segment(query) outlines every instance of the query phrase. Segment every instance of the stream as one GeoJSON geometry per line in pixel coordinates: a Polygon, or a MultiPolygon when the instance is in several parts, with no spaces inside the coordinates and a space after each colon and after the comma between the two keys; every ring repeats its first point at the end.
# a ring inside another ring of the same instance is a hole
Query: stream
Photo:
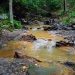
{"type": "Polygon", "coordinates": [[[72,47],[64,47],[66,46],[62,47],[56,47],[56,41],[60,41],[63,40],[63,36],[59,35],[56,34],[56,31],[48,31],[38,30],[32,29],[34,30],[30,30],[26,33],[29,34],[31,34],[35,36],[37,39],[37,40],[33,42],[21,41],[12,41],[8,42],[6,46],[1,50],[0,51],[0,57],[13,57],[14,55],[15,50],[18,51],[19,51],[24,55],[25,55],[36,58],[42,61],[49,61],[47,62],[52,61],[62,61],[60,62],[70,61],[75,62],[75,54],[72,54],[75,52],[73,48],[72,47]],[[73,52],[72,50],[73,49],[73,52]]]}
{"type": "MultiPolygon", "coordinates": [[[[34,58],[42,62],[38,62],[36,63],[35,61],[35,64],[33,66],[30,64],[31,65],[29,69],[28,70],[29,75],[71,75],[75,74],[73,70],[72,69],[72,68],[67,67],[61,63],[64,63],[68,61],[70,62],[74,62],[75,64],[75,49],[72,47],[68,47],[70,46],[66,47],[66,46],[60,47],[56,47],[56,42],[58,41],[62,41],[64,40],[64,36],[63,36],[59,34],[57,34],[57,31],[51,31],[37,30],[36,28],[34,29],[31,30],[31,29],[25,32],[20,34],[19,36],[18,36],[14,38],[19,39],[21,36],[20,35],[24,35],[29,34],[30,36],[30,34],[34,35],[37,39],[38,40],[32,41],[31,42],[24,40],[26,41],[22,40],[16,40],[10,41],[6,44],[4,46],[0,51],[0,57],[3,58],[3,57],[5,58],[9,58],[9,59],[11,62],[10,64],[14,66],[14,69],[15,67],[16,66],[11,63],[14,62],[14,61],[12,58],[14,58],[15,51],[19,52],[20,53],[25,56],[32,57],[27,59],[29,60],[28,61],[29,61],[32,62],[32,59],[31,58],[34,58]]],[[[20,68],[19,66],[22,63],[26,64],[23,62],[21,62],[21,60],[15,60],[16,61],[15,63],[17,65],[18,65],[16,68],[18,69],[20,68]],[[18,64],[16,63],[17,62],[20,62],[18,64]]],[[[8,60],[4,59],[6,60],[2,59],[3,60],[8,63],[8,60]]],[[[25,60],[26,62],[27,62],[27,60],[25,60]]],[[[7,65],[6,63],[5,65],[7,65]]],[[[5,66],[4,68],[6,68],[5,66]]]]}

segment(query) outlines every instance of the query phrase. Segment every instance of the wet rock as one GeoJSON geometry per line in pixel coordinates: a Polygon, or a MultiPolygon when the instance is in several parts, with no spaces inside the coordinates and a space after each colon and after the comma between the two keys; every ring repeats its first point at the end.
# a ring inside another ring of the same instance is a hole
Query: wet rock
{"type": "Polygon", "coordinates": [[[24,55],[18,51],[19,52],[15,52],[14,57],[15,58],[24,58],[24,55]]]}
{"type": "Polygon", "coordinates": [[[30,42],[32,42],[36,40],[37,40],[36,37],[31,34],[29,35],[23,35],[21,39],[22,40],[30,42]]]}
{"type": "Polygon", "coordinates": [[[23,18],[21,20],[22,24],[27,25],[29,25],[31,23],[23,18]]]}
{"type": "Polygon", "coordinates": [[[58,19],[56,18],[49,18],[49,19],[44,21],[44,25],[53,25],[54,23],[58,23],[58,19]]]}
{"type": "Polygon", "coordinates": [[[67,46],[67,44],[65,42],[61,41],[60,42],[56,42],[56,47],[67,46]]]}
{"type": "Polygon", "coordinates": [[[23,33],[26,33],[26,30],[16,29],[18,30],[15,30],[11,32],[7,30],[3,30],[2,33],[2,37],[7,40],[10,41],[10,40],[14,40],[14,38],[15,38],[19,35],[23,33]]]}
{"type": "Polygon", "coordinates": [[[75,30],[75,23],[73,23],[69,26],[72,27],[72,30],[75,30]]]}
{"type": "Polygon", "coordinates": [[[75,45],[74,42],[71,42],[59,41],[60,42],[56,42],[56,47],[67,46],[74,46],[75,45]]]}
{"type": "Polygon", "coordinates": [[[44,31],[49,31],[50,29],[50,27],[44,27],[46,26],[43,27],[44,31]]]}
{"type": "Polygon", "coordinates": [[[43,27],[44,31],[56,30],[59,29],[57,27],[53,26],[47,27],[45,26],[43,27]]]}
{"type": "Polygon", "coordinates": [[[27,25],[43,25],[44,23],[43,22],[36,19],[31,19],[27,21],[30,23],[28,24],[24,24],[27,25]]]}
{"type": "Polygon", "coordinates": [[[68,49],[68,51],[67,51],[69,55],[75,55],[75,47],[70,47],[72,48],[68,49]]]}
{"type": "Polygon", "coordinates": [[[26,59],[31,62],[34,63],[38,62],[42,62],[42,61],[33,57],[32,57],[25,55],[20,51],[15,51],[14,58],[21,59],[26,59]]]}
{"type": "Polygon", "coordinates": [[[48,21],[44,21],[44,25],[50,25],[50,22],[47,20],[48,21]]]}
{"type": "MultiPolygon", "coordinates": [[[[32,62],[30,62],[26,59],[13,59],[13,61],[9,61],[9,59],[5,58],[7,59],[3,58],[1,59],[0,57],[0,75],[26,75],[28,69],[28,65],[32,62]]],[[[11,58],[10,60],[12,60],[11,58]]]]}
{"type": "Polygon", "coordinates": [[[75,69],[75,63],[71,62],[66,62],[63,64],[73,69],[74,71],[75,69]]]}
{"type": "Polygon", "coordinates": [[[30,29],[32,29],[31,27],[30,29]]]}
{"type": "Polygon", "coordinates": [[[23,25],[23,29],[28,30],[28,27],[24,26],[23,25]]]}
{"type": "Polygon", "coordinates": [[[38,30],[42,28],[39,28],[41,27],[37,28],[38,30]]]}

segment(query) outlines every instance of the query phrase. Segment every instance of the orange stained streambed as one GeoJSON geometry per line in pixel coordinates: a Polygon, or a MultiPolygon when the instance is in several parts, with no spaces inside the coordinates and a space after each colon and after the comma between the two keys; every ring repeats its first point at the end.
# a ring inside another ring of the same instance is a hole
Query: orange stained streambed
{"type": "MultiPolygon", "coordinates": [[[[64,47],[56,48],[52,48],[52,51],[48,51],[46,47],[42,48],[38,49],[40,50],[35,50],[35,48],[33,48],[35,44],[36,43],[24,41],[11,41],[9,42],[8,42],[6,47],[3,48],[3,50],[0,50],[0,57],[12,57],[12,59],[16,50],[19,51],[21,51],[22,54],[32,57],[36,58],[42,61],[52,61],[50,60],[55,61],[62,61],[63,62],[69,60],[67,61],[71,61],[75,62],[75,55],[72,55],[67,52],[67,50],[71,47],[64,47]]],[[[27,33],[30,34],[31,34],[35,36],[36,38],[41,39],[48,39],[59,40],[63,40],[63,37],[59,36],[56,35],[51,33],[51,34],[46,31],[39,31],[41,30],[37,31],[31,31],[31,30],[27,33]]]]}

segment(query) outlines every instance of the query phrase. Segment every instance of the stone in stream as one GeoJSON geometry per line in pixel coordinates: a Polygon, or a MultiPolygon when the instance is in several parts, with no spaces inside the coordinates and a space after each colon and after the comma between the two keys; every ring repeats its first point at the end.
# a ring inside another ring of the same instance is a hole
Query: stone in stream
{"type": "Polygon", "coordinates": [[[50,22],[47,20],[48,21],[44,21],[44,25],[50,25],[50,22]]]}
{"type": "Polygon", "coordinates": [[[56,30],[58,29],[58,28],[54,26],[51,26],[47,27],[45,26],[43,27],[44,31],[56,30]]]}
{"type": "Polygon", "coordinates": [[[38,30],[42,28],[39,28],[41,27],[37,28],[38,30]]]}
{"type": "Polygon", "coordinates": [[[28,25],[31,23],[23,18],[21,20],[22,24],[25,24],[22,26],[28,25]]]}
{"type": "Polygon", "coordinates": [[[14,57],[15,58],[24,58],[24,55],[23,54],[19,52],[15,52],[14,57]]]}
{"type": "Polygon", "coordinates": [[[67,62],[69,61],[66,62],[63,64],[71,68],[75,71],[75,63],[71,62],[67,62]]]}
{"type": "Polygon", "coordinates": [[[71,42],[59,41],[60,42],[56,42],[56,47],[67,46],[74,46],[75,45],[74,42],[71,42]]]}
{"type": "Polygon", "coordinates": [[[29,35],[23,35],[21,39],[22,40],[30,42],[32,42],[36,40],[37,40],[36,37],[31,34],[29,35]]]}
{"type": "Polygon", "coordinates": [[[73,30],[75,30],[75,23],[72,23],[70,26],[72,29],[73,30]]]}
{"type": "Polygon", "coordinates": [[[28,30],[28,27],[24,26],[23,25],[23,29],[28,30]]]}

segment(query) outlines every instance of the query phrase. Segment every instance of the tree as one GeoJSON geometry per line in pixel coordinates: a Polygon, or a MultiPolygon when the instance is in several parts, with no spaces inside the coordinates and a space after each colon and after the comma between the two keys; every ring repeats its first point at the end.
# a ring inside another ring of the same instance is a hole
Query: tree
{"type": "Polygon", "coordinates": [[[13,0],[9,0],[9,9],[10,17],[10,21],[13,25],[13,0]]]}
{"type": "Polygon", "coordinates": [[[67,0],[64,0],[64,12],[65,14],[67,10],[66,1],[67,0]]]}

